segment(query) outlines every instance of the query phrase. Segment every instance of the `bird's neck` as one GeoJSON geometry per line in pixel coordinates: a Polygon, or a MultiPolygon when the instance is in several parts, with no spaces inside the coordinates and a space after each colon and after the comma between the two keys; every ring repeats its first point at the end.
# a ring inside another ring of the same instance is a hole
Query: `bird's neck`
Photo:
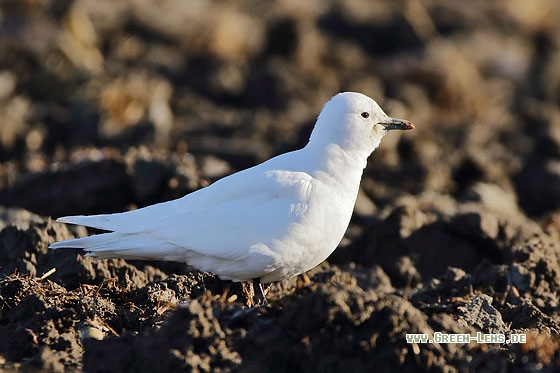
{"type": "Polygon", "coordinates": [[[360,182],[363,171],[366,165],[369,154],[363,153],[349,152],[336,143],[332,143],[325,146],[316,146],[310,143],[304,148],[310,153],[309,156],[314,160],[311,172],[315,174],[313,177],[333,180],[340,185],[353,188],[358,187],[360,182]]]}

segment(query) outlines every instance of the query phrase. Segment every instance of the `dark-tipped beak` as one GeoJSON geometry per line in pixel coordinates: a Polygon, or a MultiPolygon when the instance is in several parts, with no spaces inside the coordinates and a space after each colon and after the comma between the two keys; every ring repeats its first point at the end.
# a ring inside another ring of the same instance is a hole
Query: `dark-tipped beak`
{"type": "Polygon", "coordinates": [[[383,125],[387,131],[392,130],[411,130],[415,128],[415,127],[410,121],[394,118],[392,118],[388,117],[387,119],[380,122],[379,124],[383,125]]]}

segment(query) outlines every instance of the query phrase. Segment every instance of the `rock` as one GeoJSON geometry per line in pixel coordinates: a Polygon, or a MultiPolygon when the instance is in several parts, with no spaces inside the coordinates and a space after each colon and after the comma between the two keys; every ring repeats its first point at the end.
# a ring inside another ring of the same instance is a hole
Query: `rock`
{"type": "Polygon", "coordinates": [[[482,294],[473,296],[469,302],[463,307],[459,307],[459,311],[462,313],[461,324],[474,326],[486,333],[499,334],[504,334],[509,329],[504,322],[499,311],[492,306],[493,299],[489,296],[482,294]]]}

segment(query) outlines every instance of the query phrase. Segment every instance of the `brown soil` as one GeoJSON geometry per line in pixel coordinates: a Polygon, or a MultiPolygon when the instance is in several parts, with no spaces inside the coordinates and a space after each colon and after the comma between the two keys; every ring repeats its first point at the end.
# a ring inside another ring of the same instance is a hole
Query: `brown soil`
{"type": "Polygon", "coordinates": [[[0,370],[169,371],[558,371],[560,367],[560,59],[560,3],[546,1],[450,3],[446,1],[365,2],[360,0],[317,2],[229,2],[164,0],[159,2],[82,0],[78,1],[10,1],[0,4],[0,359],[0,370]],[[178,263],[113,260],[96,261],[75,250],[47,250],[51,242],[89,233],[82,227],[68,227],[52,221],[61,215],[117,212],[179,197],[226,175],[305,144],[320,107],[331,95],[344,90],[360,91],[376,99],[390,115],[410,119],[418,129],[404,134],[390,134],[369,161],[353,220],[342,244],[326,262],[302,276],[269,285],[270,307],[248,307],[249,287],[221,280],[178,263]],[[525,334],[527,343],[407,343],[406,333],[471,333],[525,334]]]}

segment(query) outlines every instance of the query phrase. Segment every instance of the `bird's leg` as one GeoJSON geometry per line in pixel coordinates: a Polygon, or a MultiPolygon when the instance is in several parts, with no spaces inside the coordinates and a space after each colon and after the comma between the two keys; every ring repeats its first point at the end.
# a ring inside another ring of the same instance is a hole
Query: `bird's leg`
{"type": "Polygon", "coordinates": [[[268,306],[268,302],[266,299],[264,292],[263,284],[261,283],[259,278],[253,278],[252,282],[253,282],[254,297],[253,298],[254,305],[259,306],[268,306]]]}

